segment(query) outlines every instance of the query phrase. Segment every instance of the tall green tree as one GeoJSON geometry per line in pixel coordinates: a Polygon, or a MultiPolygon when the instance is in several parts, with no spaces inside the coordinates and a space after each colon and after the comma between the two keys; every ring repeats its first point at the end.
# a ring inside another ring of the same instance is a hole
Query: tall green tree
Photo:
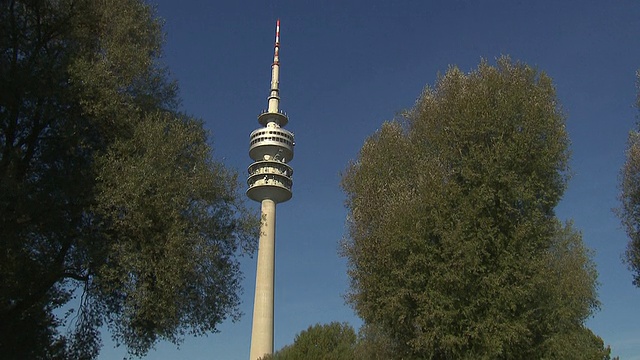
{"type": "Polygon", "coordinates": [[[179,342],[183,335],[215,332],[220,321],[238,316],[240,270],[236,259],[240,251],[252,249],[256,217],[244,210],[235,174],[214,158],[201,122],[178,112],[177,88],[159,62],[163,36],[161,24],[150,6],[139,0],[8,0],[0,2],[0,351],[4,358],[94,358],[100,349],[100,326],[107,325],[118,343],[126,345],[132,354],[141,355],[160,339],[179,342]]]}
{"type": "MultiPolygon", "coordinates": [[[[626,232],[630,239],[625,254],[625,259],[629,267],[633,274],[633,284],[640,288],[640,132],[634,130],[629,133],[626,155],[626,160],[621,171],[621,196],[620,194],[621,205],[617,212],[625,228],[626,232]]],[[[640,108],[640,91],[636,100],[636,107],[640,108]]],[[[640,84],[640,71],[636,73],[638,84],[640,84]]]]}
{"type": "Polygon", "coordinates": [[[273,354],[263,358],[263,360],[296,360],[300,359],[311,360],[353,360],[357,339],[356,331],[348,323],[333,322],[329,324],[317,324],[312,326],[296,335],[293,344],[284,347],[273,354]]]}
{"type": "Polygon", "coordinates": [[[383,331],[384,330],[374,324],[365,324],[358,330],[358,338],[354,352],[353,360],[386,360],[393,359],[398,352],[397,347],[391,339],[391,337],[383,331]]]}
{"type": "Polygon", "coordinates": [[[560,225],[553,212],[566,187],[568,167],[568,140],[561,111],[551,79],[530,66],[501,57],[494,67],[483,60],[477,69],[467,74],[452,66],[432,87],[426,88],[415,105],[402,119],[386,123],[365,142],[357,158],[344,172],[342,185],[347,197],[349,235],[343,244],[343,254],[348,258],[351,289],[348,300],[365,323],[378,327],[393,342],[397,359],[516,359],[553,358],[559,344],[576,359],[602,359],[607,353],[600,339],[584,328],[584,321],[597,307],[595,269],[578,233],[569,226],[560,225]]]}

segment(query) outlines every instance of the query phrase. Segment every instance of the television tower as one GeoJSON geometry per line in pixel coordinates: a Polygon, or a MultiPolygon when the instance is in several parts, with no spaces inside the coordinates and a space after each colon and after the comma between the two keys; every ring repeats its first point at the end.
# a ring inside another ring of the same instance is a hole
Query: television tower
{"type": "Polygon", "coordinates": [[[258,116],[258,121],[262,127],[250,133],[250,144],[249,155],[254,161],[248,168],[248,185],[247,196],[252,200],[261,202],[261,224],[259,242],[250,355],[250,360],[255,360],[265,355],[273,353],[274,334],[274,278],[275,256],[275,228],[276,204],[289,200],[292,196],[292,178],[293,170],[287,163],[293,159],[294,135],[283,128],[288,122],[288,116],[279,109],[279,35],[280,21],[277,19],[274,57],[272,68],[271,87],[268,99],[268,108],[258,116]]]}

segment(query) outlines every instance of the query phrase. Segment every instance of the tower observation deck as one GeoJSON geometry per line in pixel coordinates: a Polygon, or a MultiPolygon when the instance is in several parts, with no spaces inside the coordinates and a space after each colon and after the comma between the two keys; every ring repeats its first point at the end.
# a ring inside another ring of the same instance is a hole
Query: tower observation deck
{"type": "Polygon", "coordinates": [[[275,231],[276,204],[287,201],[292,197],[293,169],[287,164],[293,159],[295,142],[293,133],[283,128],[288,124],[288,116],[279,109],[279,74],[280,20],[276,24],[276,36],[272,69],[270,94],[268,98],[268,108],[258,115],[258,123],[263,126],[250,133],[249,157],[254,161],[248,168],[247,195],[251,200],[261,202],[261,223],[256,274],[256,282],[251,341],[250,360],[255,360],[273,352],[274,308],[275,231]]]}
{"type": "Polygon", "coordinates": [[[276,38],[272,74],[270,94],[268,98],[268,109],[262,112],[258,117],[258,122],[264,127],[254,130],[250,135],[250,144],[249,155],[255,162],[249,166],[248,188],[247,195],[252,200],[260,202],[268,198],[276,203],[284,202],[292,198],[292,180],[293,170],[287,163],[293,159],[295,141],[293,133],[283,128],[288,122],[288,116],[279,109],[279,19],[276,25],[276,38]]]}

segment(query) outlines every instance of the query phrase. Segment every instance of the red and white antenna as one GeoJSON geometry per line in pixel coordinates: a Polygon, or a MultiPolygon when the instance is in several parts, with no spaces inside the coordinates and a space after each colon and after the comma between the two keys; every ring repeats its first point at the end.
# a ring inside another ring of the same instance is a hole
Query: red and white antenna
{"type": "Polygon", "coordinates": [[[279,58],[280,36],[280,20],[278,19],[276,23],[276,33],[274,49],[274,58],[272,66],[272,73],[271,86],[269,100],[268,111],[274,113],[278,112],[279,104],[279,58]]]}
{"type": "Polygon", "coordinates": [[[278,19],[276,23],[276,36],[275,41],[274,60],[274,64],[278,64],[279,58],[280,35],[280,20],[278,19]]]}

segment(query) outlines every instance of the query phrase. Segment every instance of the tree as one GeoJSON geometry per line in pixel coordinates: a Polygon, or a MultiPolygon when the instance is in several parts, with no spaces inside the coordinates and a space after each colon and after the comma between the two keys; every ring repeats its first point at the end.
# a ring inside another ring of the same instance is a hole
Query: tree
{"type": "Polygon", "coordinates": [[[202,122],[178,112],[177,89],[158,60],[161,53],[162,29],[150,6],[139,0],[41,0],[27,1],[12,0],[0,2],[0,350],[5,358],[94,358],[100,349],[100,326],[107,325],[118,343],[126,345],[132,354],[142,355],[160,339],[178,342],[186,333],[198,335],[214,331],[222,320],[239,316],[240,273],[237,260],[239,251],[253,249],[257,219],[244,208],[235,173],[213,158],[202,122]]]}
{"type": "Polygon", "coordinates": [[[553,341],[558,338],[576,358],[602,358],[606,352],[600,339],[584,328],[584,321],[597,307],[595,269],[578,233],[569,226],[560,225],[553,212],[566,186],[568,167],[568,141],[551,78],[526,65],[502,56],[494,67],[483,60],[475,71],[465,74],[453,66],[439,79],[434,88],[427,87],[413,108],[401,119],[386,123],[365,142],[356,160],[350,164],[343,175],[342,186],[347,196],[349,235],[343,244],[343,254],[348,259],[351,288],[348,300],[365,323],[376,326],[393,341],[397,359],[488,359],[553,358],[553,341]],[[576,285],[577,293],[562,290],[565,284],[576,285]],[[580,342],[572,341],[569,336],[580,337],[580,342]]]}
{"type": "Polygon", "coordinates": [[[354,352],[353,360],[386,360],[393,359],[398,350],[388,334],[387,334],[379,327],[372,324],[365,324],[358,330],[358,338],[354,352]]]}
{"type": "Polygon", "coordinates": [[[536,331],[547,335],[540,345],[540,353],[547,359],[608,359],[610,352],[609,348],[605,349],[603,341],[583,325],[586,320],[599,305],[596,288],[597,280],[597,273],[595,265],[592,260],[593,253],[584,246],[581,235],[570,222],[563,226],[558,223],[550,246],[543,259],[546,280],[540,290],[540,297],[537,302],[538,309],[556,319],[543,324],[544,328],[536,331]]]}
{"type": "MultiPolygon", "coordinates": [[[[629,135],[626,154],[626,160],[621,171],[620,197],[621,205],[617,212],[630,239],[625,254],[625,259],[629,267],[633,274],[633,284],[640,288],[640,133],[637,131],[631,131],[629,135]]],[[[640,91],[636,101],[636,106],[640,108],[640,91]]],[[[640,70],[637,74],[638,81],[640,82],[640,70]]]]}
{"type": "Polygon", "coordinates": [[[295,338],[293,344],[284,347],[272,355],[265,356],[262,360],[296,360],[300,359],[311,360],[350,360],[354,359],[354,350],[356,346],[357,337],[353,328],[346,323],[333,322],[325,325],[318,324],[311,326],[306,330],[299,333],[295,338]]]}
{"type": "Polygon", "coordinates": [[[365,325],[356,333],[350,325],[346,323],[333,322],[325,325],[318,324],[311,326],[306,330],[296,335],[293,344],[285,346],[272,355],[267,355],[261,360],[296,360],[300,359],[311,360],[338,360],[342,359],[355,360],[385,360],[393,358],[395,348],[389,337],[378,328],[371,325],[365,325]]]}

